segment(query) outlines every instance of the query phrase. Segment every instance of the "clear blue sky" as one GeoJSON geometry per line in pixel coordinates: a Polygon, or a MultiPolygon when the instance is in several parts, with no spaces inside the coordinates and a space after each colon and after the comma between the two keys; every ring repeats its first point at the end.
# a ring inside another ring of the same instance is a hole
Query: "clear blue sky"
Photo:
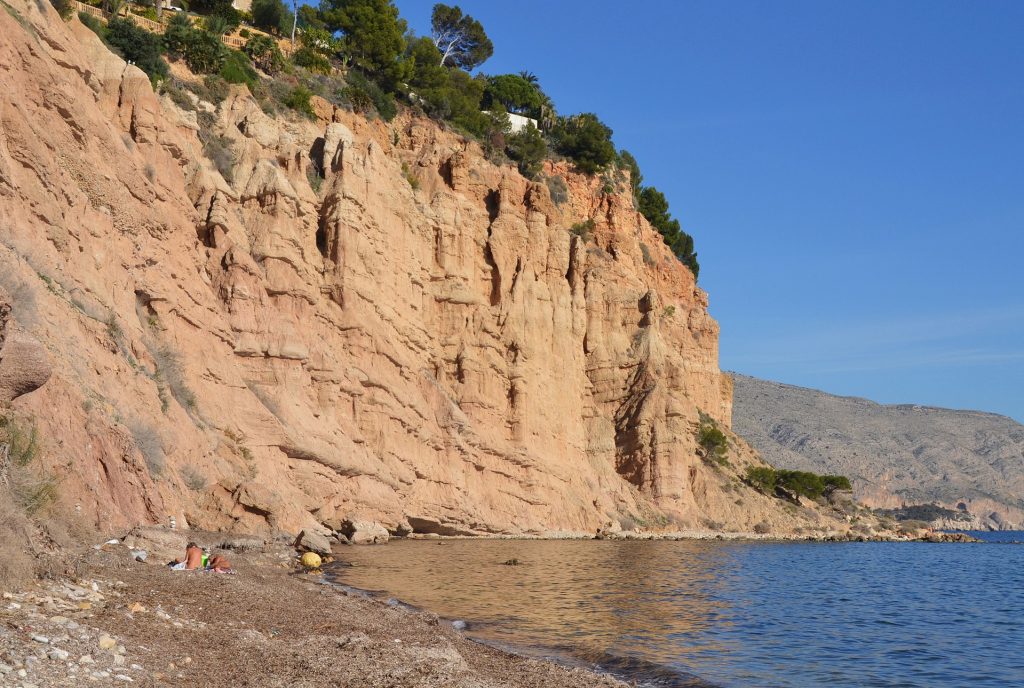
{"type": "MultiPolygon", "coordinates": [[[[495,44],[495,54],[482,68],[487,73],[534,71],[562,114],[595,111],[614,131],[617,145],[634,152],[649,183],[664,190],[684,228],[694,235],[713,314],[721,324],[722,369],[889,403],[915,403],[993,411],[1024,421],[1024,1],[764,2],[464,0],[460,6],[481,21],[495,44]]],[[[428,33],[432,2],[405,0],[396,3],[414,31],[428,33]]]]}

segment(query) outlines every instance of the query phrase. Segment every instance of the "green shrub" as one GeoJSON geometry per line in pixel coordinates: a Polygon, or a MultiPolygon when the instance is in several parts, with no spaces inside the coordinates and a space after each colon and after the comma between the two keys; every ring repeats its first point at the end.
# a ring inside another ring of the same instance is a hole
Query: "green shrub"
{"type": "Polygon", "coordinates": [[[40,452],[38,430],[34,422],[27,428],[19,422],[10,418],[0,417],[0,446],[7,446],[7,457],[13,467],[23,468],[34,462],[40,452]]]}
{"type": "Polygon", "coordinates": [[[184,58],[190,70],[198,74],[214,74],[219,72],[227,59],[228,50],[221,40],[219,36],[205,31],[194,30],[186,36],[184,51],[184,58]]]}
{"type": "Polygon", "coordinates": [[[189,9],[201,15],[222,17],[230,27],[234,27],[238,25],[242,18],[242,14],[232,6],[232,0],[190,0],[189,5],[189,9]]]}
{"type": "Polygon", "coordinates": [[[570,233],[575,236],[579,237],[584,243],[589,241],[596,226],[595,222],[592,218],[573,224],[570,228],[570,233]]]}
{"type": "Polygon", "coordinates": [[[616,150],[611,140],[612,130],[601,122],[594,113],[585,113],[574,116],[559,118],[551,133],[554,149],[571,159],[578,170],[589,175],[595,174],[616,160],[616,150]]]}
{"type": "Polygon", "coordinates": [[[346,76],[347,85],[343,90],[343,94],[352,104],[355,110],[365,113],[371,112],[370,105],[384,121],[390,121],[397,115],[397,106],[393,95],[384,91],[376,82],[357,70],[351,70],[346,76]]]}
{"type": "MultiPolygon", "coordinates": [[[[196,397],[187,384],[181,362],[181,357],[170,345],[162,344],[149,349],[155,363],[154,378],[159,390],[168,389],[175,400],[190,414],[195,411],[196,403],[196,397]]],[[[165,406],[164,411],[168,411],[165,406]]]]}
{"type": "Polygon", "coordinates": [[[248,40],[245,46],[245,52],[251,59],[256,67],[266,73],[272,75],[278,73],[284,66],[285,61],[276,41],[269,36],[261,35],[255,35],[248,40]]]}
{"type": "Polygon", "coordinates": [[[853,489],[850,481],[846,476],[836,475],[824,475],[822,478],[826,492],[830,492],[836,490],[845,490],[849,491],[853,489]]]}
{"type": "Polygon", "coordinates": [[[415,190],[419,189],[420,185],[419,179],[414,175],[408,166],[407,163],[403,162],[402,167],[403,174],[412,189],[415,190]]]}
{"type": "Polygon", "coordinates": [[[517,162],[520,173],[525,177],[533,179],[540,173],[544,160],[547,156],[547,146],[543,136],[536,127],[531,124],[521,131],[506,137],[506,152],[511,159],[517,162]]]}
{"type": "Polygon", "coordinates": [[[746,482],[766,495],[773,496],[775,492],[777,481],[777,474],[774,468],[767,466],[750,466],[747,470],[745,478],[746,482]]]}
{"type": "Polygon", "coordinates": [[[202,94],[197,94],[205,100],[215,105],[219,105],[226,99],[230,92],[230,87],[226,80],[220,75],[208,75],[203,79],[202,86],[202,94]]]}
{"type": "Polygon", "coordinates": [[[296,66],[302,67],[311,72],[323,74],[330,74],[332,69],[331,62],[327,57],[312,49],[303,46],[296,50],[292,56],[292,60],[296,66]]]}
{"type": "Polygon", "coordinates": [[[161,38],[139,27],[130,19],[118,17],[107,22],[106,40],[113,47],[128,61],[132,62],[146,73],[153,82],[165,79],[168,73],[168,66],[161,56],[163,51],[161,38]]]}
{"type": "Polygon", "coordinates": [[[225,82],[233,84],[245,84],[252,90],[259,81],[258,75],[253,68],[248,56],[243,52],[236,50],[228,50],[224,64],[220,70],[219,75],[223,78],[225,82]]]}
{"type": "Polygon", "coordinates": [[[167,53],[175,59],[182,58],[193,35],[196,31],[188,17],[183,13],[174,13],[167,25],[163,37],[163,42],[167,53]]]}
{"type": "Polygon", "coordinates": [[[310,118],[315,118],[315,114],[311,102],[312,93],[305,85],[299,85],[292,90],[283,100],[283,104],[287,107],[296,111],[310,118]]]}
{"type": "Polygon", "coordinates": [[[77,14],[81,23],[98,35],[101,39],[105,39],[107,27],[99,18],[94,15],[81,11],[77,14]]]}
{"type": "Polygon", "coordinates": [[[893,518],[899,521],[915,520],[930,521],[941,519],[947,519],[957,521],[970,521],[971,515],[966,511],[952,510],[933,503],[931,504],[905,505],[897,509],[879,510],[874,511],[881,518],[893,518]]]}
{"type": "Polygon", "coordinates": [[[728,438],[717,426],[714,420],[702,414],[701,423],[698,429],[697,437],[699,446],[704,450],[704,458],[720,465],[727,465],[728,438]]]}
{"type": "Polygon", "coordinates": [[[38,431],[34,423],[24,424],[12,418],[0,417],[0,459],[6,454],[7,462],[0,462],[0,483],[9,485],[15,502],[29,515],[37,513],[56,501],[58,494],[58,483],[48,471],[38,466],[33,466],[40,455],[40,447],[38,431]]]}
{"type": "Polygon", "coordinates": [[[73,10],[70,0],[50,0],[50,2],[61,18],[66,21],[71,17],[73,10]]]}
{"type": "Polygon", "coordinates": [[[139,16],[151,21],[158,21],[156,10],[154,7],[143,7],[133,6],[131,9],[131,13],[137,16],[139,16]]]}

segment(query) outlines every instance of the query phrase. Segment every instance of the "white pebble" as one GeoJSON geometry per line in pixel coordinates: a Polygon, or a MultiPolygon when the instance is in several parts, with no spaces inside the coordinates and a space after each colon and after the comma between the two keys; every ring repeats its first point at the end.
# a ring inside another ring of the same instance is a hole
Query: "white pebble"
{"type": "Polygon", "coordinates": [[[60,661],[64,661],[68,660],[69,656],[69,652],[65,650],[58,648],[52,648],[48,653],[48,657],[52,660],[60,661]]]}
{"type": "Polygon", "coordinates": [[[31,638],[33,641],[44,644],[48,644],[50,642],[48,637],[40,635],[32,635],[31,638]]]}

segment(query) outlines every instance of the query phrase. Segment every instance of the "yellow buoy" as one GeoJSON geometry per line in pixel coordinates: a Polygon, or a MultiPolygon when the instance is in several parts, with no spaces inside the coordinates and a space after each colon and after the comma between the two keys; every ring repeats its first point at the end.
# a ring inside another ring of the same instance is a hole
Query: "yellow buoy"
{"type": "Polygon", "coordinates": [[[301,560],[302,565],[308,569],[316,569],[320,567],[322,563],[321,557],[317,554],[313,552],[307,552],[302,555],[301,560]]]}

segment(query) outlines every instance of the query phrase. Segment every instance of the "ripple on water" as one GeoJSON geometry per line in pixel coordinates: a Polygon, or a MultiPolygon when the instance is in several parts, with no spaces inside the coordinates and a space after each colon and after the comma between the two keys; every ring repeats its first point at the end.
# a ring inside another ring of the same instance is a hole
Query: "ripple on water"
{"type": "Polygon", "coordinates": [[[470,620],[470,636],[537,655],[579,661],[665,686],[896,687],[918,688],[1024,686],[1024,546],[875,543],[840,544],[798,543],[551,541],[448,541],[443,548],[426,541],[396,541],[384,547],[346,548],[341,557],[357,565],[333,573],[344,584],[377,590],[451,619],[470,620]],[[513,557],[521,562],[517,567],[502,564],[513,557]]]}

